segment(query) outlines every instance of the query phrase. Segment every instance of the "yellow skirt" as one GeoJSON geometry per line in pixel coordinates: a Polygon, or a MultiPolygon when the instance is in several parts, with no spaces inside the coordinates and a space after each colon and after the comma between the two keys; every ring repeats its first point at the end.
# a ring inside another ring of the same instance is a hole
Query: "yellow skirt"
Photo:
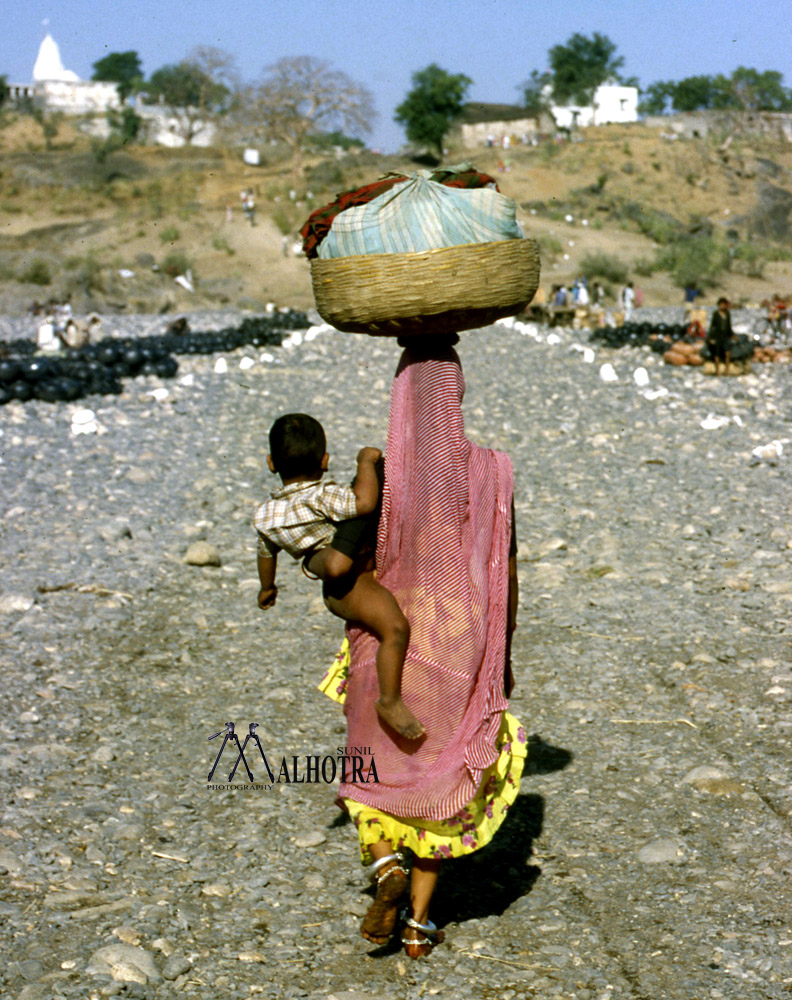
{"type": "MultiPolygon", "coordinates": [[[[384,839],[396,847],[411,849],[418,857],[451,858],[471,853],[489,842],[503,821],[519,790],[520,779],[527,755],[527,737],[524,729],[510,713],[504,711],[497,739],[498,759],[484,771],[479,789],[473,800],[451,818],[435,822],[425,820],[396,817],[346,798],[344,802],[357,829],[362,863],[371,864],[370,846],[384,839]]],[[[319,687],[331,700],[344,704],[349,663],[349,643],[346,639],[319,687]]]]}

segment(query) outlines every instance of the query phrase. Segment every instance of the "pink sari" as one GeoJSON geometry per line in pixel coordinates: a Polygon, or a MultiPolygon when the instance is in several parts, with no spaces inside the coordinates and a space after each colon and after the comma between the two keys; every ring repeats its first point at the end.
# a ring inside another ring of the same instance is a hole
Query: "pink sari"
{"type": "Polygon", "coordinates": [[[508,571],[513,481],[510,459],[505,454],[476,446],[465,437],[461,408],[464,381],[457,353],[442,345],[431,353],[404,350],[393,384],[386,461],[386,479],[377,548],[378,580],[393,593],[411,624],[411,638],[402,680],[403,699],[428,731],[423,741],[407,741],[381,722],[373,706],[378,694],[375,666],[376,638],[361,629],[350,629],[351,660],[344,708],[348,725],[347,747],[366,748],[362,773],[366,775],[373,755],[379,783],[342,783],[339,795],[392,815],[438,821],[452,816],[475,797],[485,770],[497,760],[496,740],[507,703],[503,687],[507,627],[508,571]]]}

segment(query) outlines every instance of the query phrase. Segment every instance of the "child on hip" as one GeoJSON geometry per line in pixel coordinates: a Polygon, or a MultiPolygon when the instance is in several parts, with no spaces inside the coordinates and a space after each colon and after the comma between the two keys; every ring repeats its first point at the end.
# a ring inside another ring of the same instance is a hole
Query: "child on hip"
{"type": "Polygon", "coordinates": [[[368,628],[379,640],[376,661],[379,695],[374,707],[383,721],[409,740],[424,736],[425,730],[401,698],[401,676],[409,639],[409,624],[393,595],[374,578],[373,549],[376,544],[376,515],[380,504],[382,451],[364,446],[357,455],[357,473],[351,487],[342,486],[325,477],[329,461],[324,430],[319,422],[305,414],[286,414],[274,422],[269,434],[270,452],[266,457],[270,471],[279,475],[283,484],[256,511],[253,523],[258,533],[259,608],[266,610],[274,606],[277,594],[275,583],[277,555],[282,549],[296,559],[302,559],[304,571],[323,581],[323,598],[328,609],[342,620],[368,628]]]}

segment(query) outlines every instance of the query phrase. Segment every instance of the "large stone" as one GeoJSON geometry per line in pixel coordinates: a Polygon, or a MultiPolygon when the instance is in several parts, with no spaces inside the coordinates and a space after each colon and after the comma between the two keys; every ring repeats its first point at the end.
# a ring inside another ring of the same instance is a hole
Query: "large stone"
{"type": "Polygon", "coordinates": [[[0,614],[11,614],[17,612],[26,612],[33,606],[35,602],[33,598],[26,595],[15,593],[0,595],[0,614]]]}
{"type": "Polygon", "coordinates": [[[217,549],[209,543],[203,540],[199,540],[190,544],[184,556],[184,560],[188,565],[201,566],[213,566],[217,567],[221,565],[221,558],[217,549]]]}
{"type": "Polygon", "coordinates": [[[647,844],[638,851],[638,860],[645,864],[666,863],[679,861],[683,855],[683,849],[681,844],[678,840],[671,838],[660,838],[647,844]]]}
{"type": "Polygon", "coordinates": [[[151,954],[142,948],[124,944],[112,944],[101,948],[92,955],[86,972],[93,975],[111,975],[114,980],[122,982],[134,982],[144,985],[150,982],[159,982],[161,977],[151,954]]]}

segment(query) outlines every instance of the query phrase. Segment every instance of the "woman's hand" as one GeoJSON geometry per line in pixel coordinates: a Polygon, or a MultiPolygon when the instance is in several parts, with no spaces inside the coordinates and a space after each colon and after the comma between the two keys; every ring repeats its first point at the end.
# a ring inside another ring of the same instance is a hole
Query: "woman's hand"
{"type": "Polygon", "coordinates": [[[357,463],[368,461],[374,463],[378,461],[382,457],[383,453],[380,449],[372,447],[363,447],[359,452],[357,456],[357,463]]]}

